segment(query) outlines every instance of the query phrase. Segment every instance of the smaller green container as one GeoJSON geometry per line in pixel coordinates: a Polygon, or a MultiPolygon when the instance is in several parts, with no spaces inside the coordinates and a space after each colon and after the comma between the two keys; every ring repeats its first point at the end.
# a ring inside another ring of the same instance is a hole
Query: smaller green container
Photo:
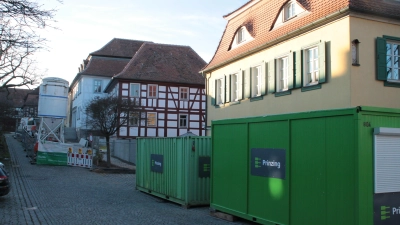
{"type": "Polygon", "coordinates": [[[211,137],[203,137],[190,136],[186,137],[162,138],[137,138],[137,145],[136,183],[137,189],[182,205],[186,207],[202,205],[209,205],[210,201],[210,193],[211,137]]]}

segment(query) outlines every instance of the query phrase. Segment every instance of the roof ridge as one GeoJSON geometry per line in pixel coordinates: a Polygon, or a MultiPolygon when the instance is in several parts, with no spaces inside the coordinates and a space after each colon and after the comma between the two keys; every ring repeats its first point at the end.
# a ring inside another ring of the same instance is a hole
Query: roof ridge
{"type": "Polygon", "coordinates": [[[117,77],[124,73],[138,56],[141,52],[145,45],[154,44],[153,42],[149,43],[148,42],[144,42],[141,46],[136,52],[132,58],[127,64],[122,71],[112,77],[112,78],[117,77]]]}

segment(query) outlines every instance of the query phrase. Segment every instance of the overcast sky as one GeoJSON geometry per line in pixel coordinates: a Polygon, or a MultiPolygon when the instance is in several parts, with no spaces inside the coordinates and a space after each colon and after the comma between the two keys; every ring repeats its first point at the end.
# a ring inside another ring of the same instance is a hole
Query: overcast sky
{"type": "Polygon", "coordinates": [[[47,69],[46,77],[59,77],[65,79],[71,83],[78,71],[78,67],[89,54],[101,48],[113,38],[118,38],[149,41],[160,43],[190,46],[208,63],[214,54],[227,23],[223,16],[245,4],[249,0],[117,0],[63,0],[62,5],[55,0],[37,0],[45,9],[54,8],[58,9],[55,18],[58,22],[54,24],[60,30],[46,29],[42,35],[49,40],[48,44],[49,50],[36,54],[39,69],[47,69]]]}

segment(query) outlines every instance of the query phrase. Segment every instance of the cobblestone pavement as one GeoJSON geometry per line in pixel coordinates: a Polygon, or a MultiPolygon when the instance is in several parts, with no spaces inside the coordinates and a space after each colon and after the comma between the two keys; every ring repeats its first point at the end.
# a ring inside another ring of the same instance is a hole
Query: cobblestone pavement
{"type": "Polygon", "coordinates": [[[186,209],[177,204],[162,200],[135,190],[135,174],[104,174],[92,172],[87,169],[78,167],[31,165],[19,141],[15,140],[11,135],[5,135],[11,155],[11,162],[7,169],[10,173],[12,188],[9,194],[0,198],[0,225],[22,224],[72,224],[76,225],[83,224],[116,224],[120,225],[127,224],[198,224],[249,224],[246,222],[229,222],[210,216],[208,207],[198,207],[186,209]]]}

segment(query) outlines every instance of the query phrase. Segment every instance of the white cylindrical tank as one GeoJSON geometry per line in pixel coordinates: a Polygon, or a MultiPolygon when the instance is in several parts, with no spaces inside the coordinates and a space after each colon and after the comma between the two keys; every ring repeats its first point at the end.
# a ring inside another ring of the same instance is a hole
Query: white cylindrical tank
{"type": "Polygon", "coordinates": [[[43,78],[39,91],[38,114],[39,117],[65,118],[66,118],[67,114],[68,98],[68,94],[69,82],[61,78],[53,77],[43,78]]]}

